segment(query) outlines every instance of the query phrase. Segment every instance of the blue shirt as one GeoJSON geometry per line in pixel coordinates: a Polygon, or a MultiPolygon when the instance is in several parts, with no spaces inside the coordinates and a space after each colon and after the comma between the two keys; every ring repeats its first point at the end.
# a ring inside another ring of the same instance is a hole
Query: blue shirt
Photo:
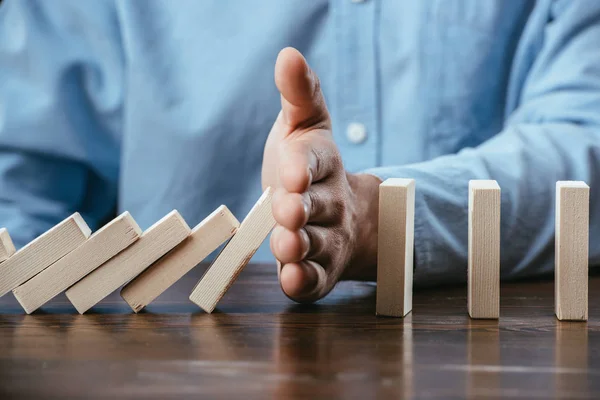
{"type": "MultiPolygon", "coordinates": [[[[551,271],[554,264],[554,193],[556,180],[585,180],[591,187],[590,262],[600,262],[600,176],[600,1],[486,1],[310,0],[131,1],[5,0],[0,6],[0,224],[6,226],[18,245],[24,244],[77,210],[94,229],[122,210],[128,210],[144,229],[176,207],[192,227],[223,202],[241,219],[259,197],[263,144],[280,108],[272,70],[278,51],[287,45],[299,48],[319,75],[333,121],[333,132],[348,171],[368,171],[382,177],[411,177],[418,180],[415,223],[416,280],[417,285],[466,280],[468,181],[472,179],[496,179],[502,188],[502,277],[511,278],[551,271]]],[[[266,243],[257,254],[257,260],[272,260],[266,243]]]]}

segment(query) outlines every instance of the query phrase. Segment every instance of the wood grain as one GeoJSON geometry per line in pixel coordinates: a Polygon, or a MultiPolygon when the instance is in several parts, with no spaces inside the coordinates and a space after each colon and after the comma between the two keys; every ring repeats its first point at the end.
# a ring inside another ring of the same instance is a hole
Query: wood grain
{"type": "Polygon", "coordinates": [[[115,291],[87,313],[79,316],[65,296],[58,296],[44,306],[43,311],[26,316],[13,296],[0,298],[0,399],[135,399],[158,400],[182,398],[265,399],[329,399],[333,398],[424,399],[600,399],[600,393],[600,325],[600,277],[590,277],[589,323],[560,322],[554,315],[554,280],[502,283],[501,320],[471,320],[466,312],[466,285],[414,291],[413,311],[404,318],[375,317],[376,287],[372,282],[340,282],[326,298],[313,305],[295,304],[282,293],[274,264],[248,264],[213,314],[204,314],[186,298],[208,265],[200,265],[174,284],[141,313],[135,315],[115,291]]]}
{"type": "Polygon", "coordinates": [[[486,319],[499,319],[500,287],[500,217],[501,197],[500,188],[496,181],[486,180],[471,180],[469,184],[468,256],[468,311],[471,318],[486,319]]]}
{"type": "Polygon", "coordinates": [[[75,213],[25,246],[0,265],[0,297],[17,287],[72,251],[89,238],[91,231],[79,213],[75,213]]]}
{"type": "Polygon", "coordinates": [[[239,222],[226,206],[222,205],[196,226],[189,237],[173,250],[159,260],[123,288],[120,294],[135,312],[139,312],[142,308],[149,304],[178,280],[201,262],[218,247],[233,236],[239,226],[239,222]]]}
{"type": "Polygon", "coordinates": [[[16,251],[15,247],[11,238],[8,232],[5,228],[0,228],[0,262],[4,261],[11,257],[16,251]]]}
{"type": "Polygon", "coordinates": [[[578,181],[559,181],[556,185],[555,251],[555,311],[557,318],[561,320],[586,321],[588,317],[588,265],[589,219],[589,187],[586,183],[578,181]]]}
{"type": "Polygon", "coordinates": [[[248,263],[266,237],[273,228],[275,224],[271,208],[271,203],[273,192],[273,188],[267,188],[263,194],[251,210],[240,226],[237,232],[219,255],[191,293],[189,299],[208,313],[213,311],[217,304],[234,282],[241,271],[248,263]]]}
{"type": "Polygon", "coordinates": [[[190,228],[180,214],[175,209],[146,230],[136,242],[93,271],[67,290],[65,294],[81,315],[108,295],[137,276],[153,263],[184,240],[190,233],[190,228]]]}
{"type": "Polygon", "coordinates": [[[33,312],[51,299],[71,286],[108,260],[135,242],[139,237],[142,231],[127,211],[119,216],[92,235],[88,240],[59,260],[20,286],[13,290],[13,294],[28,314],[33,312]]]}
{"type": "Polygon", "coordinates": [[[412,307],[414,224],[415,190],[415,181],[411,179],[395,179],[388,179],[380,185],[379,192],[378,250],[376,314],[381,316],[402,317],[411,311],[412,307]]]}

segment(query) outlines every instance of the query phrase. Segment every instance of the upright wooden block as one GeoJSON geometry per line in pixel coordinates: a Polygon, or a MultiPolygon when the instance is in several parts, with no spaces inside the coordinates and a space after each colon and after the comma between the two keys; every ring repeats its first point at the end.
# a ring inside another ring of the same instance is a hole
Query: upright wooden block
{"type": "Polygon", "coordinates": [[[78,311],[82,314],[118,288],[138,275],[153,263],[184,240],[190,233],[190,228],[180,214],[174,210],[145,231],[137,241],[127,248],[92,272],[67,290],[65,294],[78,311]]]}
{"type": "Polygon", "coordinates": [[[25,246],[0,265],[0,297],[20,285],[72,251],[88,239],[91,233],[90,229],[79,214],[75,213],[25,246]]]}
{"type": "Polygon", "coordinates": [[[148,268],[124,287],[120,293],[123,298],[136,313],[150,303],[193,268],[205,259],[208,255],[233,236],[239,226],[239,222],[226,206],[222,205],[195,227],[190,236],[174,249],[148,268]]]}
{"type": "Polygon", "coordinates": [[[5,228],[0,228],[0,262],[4,261],[11,257],[16,251],[15,247],[10,236],[8,232],[5,228]]]}
{"type": "Polygon", "coordinates": [[[101,265],[135,242],[139,238],[141,231],[139,227],[128,212],[125,212],[92,235],[88,240],[59,260],[20,286],[13,290],[13,294],[25,310],[29,314],[71,286],[101,265]]]}
{"type": "Polygon", "coordinates": [[[482,319],[499,319],[500,280],[500,225],[501,191],[496,181],[492,180],[471,180],[469,185],[468,246],[468,311],[471,318],[482,319]]]}
{"type": "Polygon", "coordinates": [[[589,218],[589,188],[587,184],[580,181],[559,181],[556,185],[555,254],[555,312],[558,320],[586,321],[588,317],[588,262],[589,218]]]}
{"type": "Polygon", "coordinates": [[[237,232],[213,263],[191,293],[190,299],[208,313],[212,312],[220,300],[252,257],[266,237],[276,224],[271,209],[273,189],[268,187],[244,220],[237,232]]]}
{"type": "Polygon", "coordinates": [[[392,178],[387,180],[380,185],[379,190],[378,254],[377,275],[376,315],[395,317],[403,317],[412,310],[413,263],[414,233],[415,181],[411,179],[392,178]]]}

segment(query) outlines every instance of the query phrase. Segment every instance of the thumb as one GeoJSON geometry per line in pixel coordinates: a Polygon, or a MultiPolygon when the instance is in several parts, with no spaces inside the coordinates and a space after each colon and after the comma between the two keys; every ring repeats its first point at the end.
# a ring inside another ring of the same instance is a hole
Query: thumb
{"type": "Polygon", "coordinates": [[[304,125],[313,125],[324,122],[329,128],[329,115],[320,86],[319,80],[315,73],[311,70],[302,54],[296,49],[289,47],[282,49],[278,56],[275,67],[275,83],[281,94],[282,110],[282,115],[286,124],[295,129],[304,125]]]}

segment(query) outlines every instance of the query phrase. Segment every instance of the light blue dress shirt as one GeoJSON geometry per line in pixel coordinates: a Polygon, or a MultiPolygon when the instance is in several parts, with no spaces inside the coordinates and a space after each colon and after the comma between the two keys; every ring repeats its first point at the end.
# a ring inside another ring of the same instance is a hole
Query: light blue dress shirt
{"type": "MultiPolygon", "coordinates": [[[[285,0],[205,0],[85,1],[5,0],[0,6],[0,225],[6,226],[17,244],[21,246],[77,210],[94,229],[124,209],[129,211],[144,229],[176,207],[192,227],[221,204],[226,204],[241,220],[259,196],[263,144],[281,105],[272,74],[278,50],[291,45],[303,52],[320,77],[333,122],[335,138],[349,172],[368,171],[382,177],[409,177],[417,179],[415,230],[416,282],[422,285],[466,280],[468,180],[496,179],[502,188],[502,277],[512,278],[552,271],[554,262],[554,193],[556,180],[585,180],[591,187],[590,262],[600,262],[600,13],[600,1],[388,0],[285,0]]],[[[266,243],[257,254],[257,260],[272,260],[266,243]]]]}

